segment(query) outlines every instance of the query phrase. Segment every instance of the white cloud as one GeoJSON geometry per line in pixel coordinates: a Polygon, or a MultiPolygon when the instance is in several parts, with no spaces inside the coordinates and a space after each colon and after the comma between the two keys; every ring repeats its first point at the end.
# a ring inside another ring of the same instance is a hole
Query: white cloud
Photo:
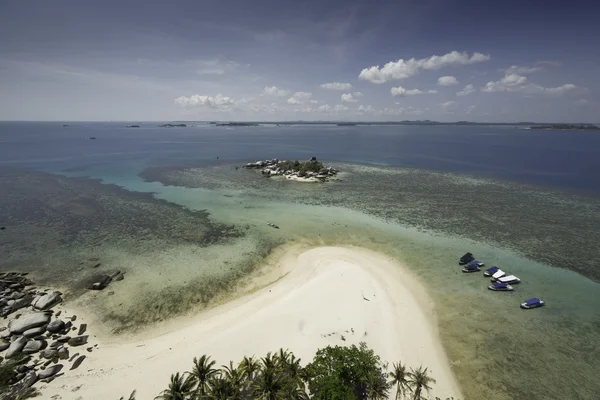
{"type": "Polygon", "coordinates": [[[517,92],[529,94],[563,95],[568,92],[580,93],[584,93],[588,91],[588,89],[579,87],[573,84],[566,84],[556,87],[552,87],[548,88],[534,83],[528,82],[527,78],[516,73],[512,73],[504,76],[501,80],[488,82],[481,90],[488,93],[499,92],[517,92]]]}
{"type": "Polygon", "coordinates": [[[514,73],[512,74],[507,75],[500,81],[502,85],[511,86],[518,86],[526,84],[527,78],[514,73]]]}
{"type": "Polygon", "coordinates": [[[465,113],[465,114],[470,115],[476,107],[475,105],[471,105],[467,107],[466,106],[465,113]]]}
{"type": "Polygon", "coordinates": [[[590,102],[586,99],[581,99],[577,100],[576,104],[580,106],[586,106],[590,104],[590,102]]]}
{"type": "Polygon", "coordinates": [[[541,86],[539,87],[544,90],[542,91],[547,94],[560,95],[568,92],[573,91],[580,89],[582,89],[573,84],[565,84],[563,85],[558,87],[552,88],[542,88],[541,86]]]}
{"type": "Polygon", "coordinates": [[[457,104],[456,102],[451,100],[444,103],[439,104],[443,111],[447,112],[451,112],[456,106],[457,104]]]}
{"type": "Polygon", "coordinates": [[[361,105],[357,108],[357,112],[361,114],[375,114],[380,113],[370,105],[366,106],[361,105]]]}
{"type": "Polygon", "coordinates": [[[335,106],[334,111],[338,112],[343,111],[347,111],[349,107],[339,104],[335,106]]]}
{"type": "Polygon", "coordinates": [[[341,101],[344,102],[359,102],[358,97],[362,97],[364,95],[360,92],[353,92],[355,93],[351,93],[343,94],[341,96],[341,101]]]}
{"type": "Polygon", "coordinates": [[[320,85],[321,87],[322,88],[334,90],[350,90],[353,86],[349,83],[331,82],[333,83],[325,83],[320,85]]]}
{"type": "Polygon", "coordinates": [[[473,84],[470,84],[466,86],[462,90],[456,93],[457,96],[465,96],[475,92],[476,90],[473,84]]]}
{"type": "Polygon", "coordinates": [[[296,92],[286,101],[290,104],[302,104],[307,102],[311,99],[312,95],[312,93],[308,92],[296,92]]]}
{"type": "Polygon", "coordinates": [[[375,66],[363,69],[359,75],[359,79],[369,81],[373,83],[379,84],[394,80],[399,80],[408,78],[417,74],[421,69],[430,70],[437,70],[447,66],[455,65],[466,65],[490,60],[490,56],[479,53],[475,53],[469,57],[468,53],[464,52],[453,51],[442,56],[432,56],[428,58],[418,59],[412,58],[407,60],[401,59],[386,63],[383,67],[375,66]]]}
{"type": "Polygon", "coordinates": [[[236,104],[234,100],[221,94],[217,94],[216,96],[212,96],[200,95],[196,94],[189,97],[182,96],[175,99],[176,103],[185,108],[202,107],[207,107],[216,109],[221,108],[225,108],[228,106],[236,104]]]}
{"type": "Polygon", "coordinates": [[[317,100],[310,100],[310,103],[313,104],[317,104],[320,102],[317,100]]]}
{"type": "Polygon", "coordinates": [[[459,82],[454,76],[443,76],[439,78],[438,79],[438,85],[443,86],[448,86],[456,84],[460,83],[459,82]]]}
{"type": "Polygon", "coordinates": [[[262,92],[262,95],[267,96],[276,96],[281,97],[289,95],[291,92],[287,90],[280,89],[275,86],[271,86],[273,87],[265,87],[262,92]]]}
{"type": "Polygon", "coordinates": [[[514,65],[504,69],[499,70],[507,75],[516,74],[522,75],[541,71],[544,68],[540,67],[523,67],[515,65],[514,65]]]}
{"type": "Polygon", "coordinates": [[[398,87],[392,87],[390,90],[392,96],[400,96],[402,97],[407,96],[411,96],[425,94],[434,94],[438,92],[436,90],[422,91],[418,89],[406,89],[400,86],[398,87]]]}
{"type": "Polygon", "coordinates": [[[327,104],[317,107],[320,112],[329,112],[331,110],[331,106],[327,104]]]}

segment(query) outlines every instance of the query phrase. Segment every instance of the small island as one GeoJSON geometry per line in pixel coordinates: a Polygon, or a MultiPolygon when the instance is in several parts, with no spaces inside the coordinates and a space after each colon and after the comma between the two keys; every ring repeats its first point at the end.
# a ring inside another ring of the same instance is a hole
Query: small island
{"type": "Polygon", "coordinates": [[[167,124],[159,125],[159,127],[187,127],[187,125],[185,124],[173,124],[169,123],[167,124]]]}
{"type": "Polygon", "coordinates": [[[531,129],[557,130],[600,130],[599,126],[591,124],[553,124],[549,125],[534,125],[529,128],[531,129]]]}
{"type": "Polygon", "coordinates": [[[230,122],[228,123],[218,123],[214,124],[217,126],[236,127],[258,126],[260,125],[258,123],[242,122],[230,122]]]}
{"type": "Polygon", "coordinates": [[[132,125],[128,125],[125,127],[130,128],[140,128],[140,125],[134,124],[132,125]]]}
{"type": "Polygon", "coordinates": [[[321,162],[316,159],[316,157],[312,157],[311,159],[305,162],[301,162],[297,160],[283,160],[275,159],[255,162],[246,164],[243,168],[252,169],[260,169],[263,176],[268,177],[281,176],[289,180],[308,182],[325,182],[335,177],[339,171],[335,168],[326,166],[321,162]]]}

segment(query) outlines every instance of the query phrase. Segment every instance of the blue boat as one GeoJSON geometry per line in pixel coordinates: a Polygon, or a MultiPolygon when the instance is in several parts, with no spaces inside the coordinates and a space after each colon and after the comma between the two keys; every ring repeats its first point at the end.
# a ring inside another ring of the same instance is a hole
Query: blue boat
{"type": "Polygon", "coordinates": [[[496,282],[489,286],[488,285],[488,289],[494,291],[512,291],[515,289],[510,285],[505,283],[497,282],[496,282]]]}
{"type": "Polygon", "coordinates": [[[528,300],[527,300],[519,306],[523,309],[530,309],[537,308],[541,307],[545,305],[544,301],[538,298],[532,298],[528,300]]]}
{"type": "Polygon", "coordinates": [[[492,266],[494,267],[489,268],[485,271],[484,272],[484,276],[489,277],[493,275],[497,272],[500,268],[496,266],[492,266]]]}
{"type": "Polygon", "coordinates": [[[460,265],[464,265],[474,260],[474,257],[472,253],[468,252],[459,259],[458,264],[460,265]]]}
{"type": "Polygon", "coordinates": [[[478,272],[481,270],[480,268],[482,264],[476,260],[475,260],[466,264],[462,269],[463,272],[467,273],[474,272],[478,272]]]}

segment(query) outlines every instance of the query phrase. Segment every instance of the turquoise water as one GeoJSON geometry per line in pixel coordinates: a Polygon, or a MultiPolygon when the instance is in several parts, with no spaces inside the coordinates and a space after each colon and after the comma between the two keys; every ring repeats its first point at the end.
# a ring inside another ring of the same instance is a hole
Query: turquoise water
{"type": "MultiPolygon", "coordinates": [[[[467,399],[596,399],[600,389],[595,371],[600,370],[600,302],[597,263],[600,228],[600,203],[594,195],[563,191],[567,187],[596,191],[594,161],[581,157],[563,167],[557,160],[570,155],[594,153],[594,137],[575,137],[572,143],[557,133],[539,148],[543,155],[524,160],[518,156],[530,151],[536,140],[499,128],[486,128],[496,142],[469,142],[482,131],[452,132],[379,129],[355,132],[333,128],[320,131],[293,128],[285,133],[253,131],[163,131],[150,129],[134,132],[105,125],[93,128],[99,145],[84,141],[72,143],[82,131],[63,133],[54,138],[64,146],[55,150],[52,133],[35,137],[49,144],[42,149],[26,137],[11,139],[21,152],[3,153],[3,164],[74,177],[89,177],[136,192],[153,193],[153,198],[207,213],[178,216],[199,221],[185,226],[185,230],[234,227],[236,235],[219,237],[214,242],[174,241],[160,235],[152,225],[140,227],[144,241],[108,230],[94,233],[94,243],[88,243],[85,235],[77,234],[72,242],[62,240],[60,223],[35,228],[36,238],[46,237],[40,272],[51,265],[58,280],[61,271],[69,271],[68,289],[89,272],[76,267],[79,259],[101,255],[104,268],[126,270],[127,278],[114,288],[115,295],[94,297],[93,308],[98,317],[117,330],[133,328],[124,321],[142,325],[159,322],[174,313],[194,313],[206,303],[204,290],[230,290],[229,283],[244,276],[276,246],[287,243],[310,245],[351,244],[378,250],[405,262],[424,283],[435,302],[441,337],[467,399]],[[234,160],[281,156],[306,157],[321,149],[343,171],[338,182],[316,185],[265,179],[252,171],[236,170],[234,160]],[[523,279],[514,293],[496,293],[486,290],[489,281],[480,274],[462,274],[455,260],[468,250],[490,265],[497,265],[523,279]],[[518,306],[526,297],[541,296],[549,306],[539,310],[521,311],[518,306]],[[488,152],[485,163],[455,155],[465,146],[488,152]],[[488,149],[499,147],[516,153],[512,156],[488,149]],[[278,223],[280,230],[268,228],[266,221],[278,223]],[[444,147],[454,151],[442,155],[444,147]]],[[[103,199],[112,207],[95,207],[110,221],[124,216],[115,212],[114,204],[148,210],[148,218],[166,218],[177,211],[149,200],[140,203],[102,185],[84,190],[77,181],[65,180],[70,196],[103,199]]],[[[73,200],[63,193],[52,209],[59,215],[72,209],[73,200]]],[[[20,247],[9,253],[14,267],[20,257],[39,251],[20,247]]],[[[1,199],[15,200],[0,189],[1,199]]],[[[18,227],[8,224],[12,233],[18,227]]]]}

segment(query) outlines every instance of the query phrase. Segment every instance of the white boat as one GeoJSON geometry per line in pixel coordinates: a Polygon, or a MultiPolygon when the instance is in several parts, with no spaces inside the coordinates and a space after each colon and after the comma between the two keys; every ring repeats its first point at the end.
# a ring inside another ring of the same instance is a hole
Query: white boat
{"type": "Polygon", "coordinates": [[[506,275],[506,274],[503,270],[499,269],[492,275],[492,279],[493,281],[498,279],[506,275]]]}
{"type": "Polygon", "coordinates": [[[519,278],[513,275],[507,275],[509,276],[504,276],[497,279],[496,278],[496,282],[504,283],[509,284],[517,284],[521,282],[519,278]]]}

